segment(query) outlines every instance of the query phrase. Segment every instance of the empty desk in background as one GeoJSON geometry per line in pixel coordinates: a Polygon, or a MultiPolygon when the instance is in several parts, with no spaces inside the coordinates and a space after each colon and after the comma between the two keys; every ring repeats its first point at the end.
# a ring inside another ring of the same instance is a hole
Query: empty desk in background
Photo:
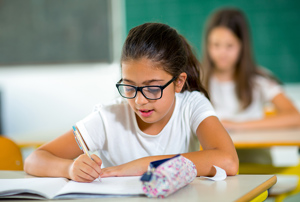
{"type": "Polygon", "coordinates": [[[265,148],[275,146],[296,146],[300,147],[300,128],[293,128],[289,129],[285,129],[267,130],[262,130],[240,131],[229,131],[229,133],[233,141],[235,146],[237,149],[256,148],[265,148]]]}
{"type": "MultiPolygon", "coordinates": [[[[241,162],[240,167],[239,174],[280,174],[279,176],[278,183],[273,187],[279,195],[278,194],[276,201],[280,201],[289,195],[299,193],[300,189],[300,171],[299,156],[298,152],[300,145],[300,128],[291,128],[289,129],[263,130],[239,131],[229,131],[229,133],[237,150],[239,154],[243,154],[244,151],[250,150],[249,155],[258,156],[256,160],[260,161],[266,153],[257,153],[260,151],[264,151],[269,149],[270,161],[262,163],[262,164],[250,162],[241,162]],[[282,193],[274,187],[279,186],[281,182],[280,178],[281,173],[283,177],[290,177],[291,181],[286,182],[283,180],[286,185],[294,188],[289,190],[288,186],[287,188],[288,192],[286,192],[284,186],[281,186],[283,192],[282,193]],[[287,151],[292,151],[291,156],[284,156],[287,151]],[[293,176],[297,177],[296,180],[291,178],[293,176]],[[279,155],[281,151],[283,155],[279,155]],[[288,165],[289,161],[292,164],[288,165]],[[251,154],[251,150],[253,151],[251,154]]],[[[264,159],[267,161],[269,159],[264,159]]]]}
{"type": "MultiPolygon", "coordinates": [[[[299,156],[298,152],[300,145],[300,128],[292,128],[290,129],[262,130],[240,131],[236,132],[236,131],[229,132],[234,144],[236,149],[238,150],[240,154],[244,154],[243,151],[247,150],[256,149],[261,149],[259,150],[252,150],[252,153],[248,152],[248,153],[254,155],[249,157],[251,163],[251,159],[255,155],[258,157],[255,162],[259,162],[262,158],[262,163],[267,164],[271,164],[276,167],[293,166],[297,166],[299,163],[299,156]],[[265,158],[263,157],[267,155],[264,149],[268,149],[270,159],[265,158]],[[261,150],[261,154],[257,152],[261,150]],[[270,160],[270,162],[267,161],[270,160]]],[[[243,162],[244,155],[242,155],[241,161],[243,162]]]]}

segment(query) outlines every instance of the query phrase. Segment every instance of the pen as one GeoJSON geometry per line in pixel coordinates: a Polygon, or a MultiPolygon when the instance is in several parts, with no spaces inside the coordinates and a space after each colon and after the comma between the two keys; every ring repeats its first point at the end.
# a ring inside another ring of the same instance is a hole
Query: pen
{"type": "MultiPolygon", "coordinates": [[[[73,126],[73,131],[75,138],[76,141],[81,150],[83,150],[83,151],[87,156],[88,154],[88,157],[94,161],[94,160],[90,155],[86,146],[83,141],[82,137],[81,136],[77,130],[75,126],[73,126]]],[[[99,181],[101,181],[100,175],[99,177],[99,181]]]]}

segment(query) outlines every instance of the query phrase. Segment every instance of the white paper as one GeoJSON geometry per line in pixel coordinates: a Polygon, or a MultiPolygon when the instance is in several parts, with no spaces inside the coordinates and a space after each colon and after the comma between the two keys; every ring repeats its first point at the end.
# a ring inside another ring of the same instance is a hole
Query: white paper
{"type": "Polygon", "coordinates": [[[65,186],[68,182],[68,181],[70,181],[65,178],[52,178],[42,177],[38,178],[33,178],[11,179],[0,179],[0,196],[17,194],[26,192],[28,193],[37,194],[49,199],[53,198],[58,190],[65,186]]]}
{"type": "Polygon", "coordinates": [[[97,180],[94,181],[90,183],[83,183],[72,181],[71,181],[60,190],[56,195],[60,195],[68,193],[80,193],[101,194],[107,194],[128,195],[135,195],[144,194],[143,190],[142,189],[142,183],[140,180],[140,176],[134,176],[132,177],[113,177],[101,178],[101,181],[97,180]]]}
{"type": "Polygon", "coordinates": [[[215,181],[219,181],[224,180],[226,179],[227,175],[225,170],[217,166],[213,165],[216,170],[216,174],[212,177],[202,177],[204,178],[215,181]]]}
{"type": "Polygon", "coordinates": [[[64,178],[39,178],[9,179],[0,179],[0,197],[7,197],[12,196],[16,194],[22,194],[22,197],[27,198],[50,199],[56,198],[60,198],[59,195],[64,195],[63,198],[80,198],[88,196],[91,197],[105,197],[109,195],[119,196],[122,195],[137,195],[144,194],[142,188],[142,184],[140,180],[140,176],[136,176],[132,177],[114,177],[102,178],[100,183],[98,179],[90,183],[82,183],[68,180],[64,178]],[[36,194],[40,195],[40,197],[36,195],[31,194],[36,194]]]}

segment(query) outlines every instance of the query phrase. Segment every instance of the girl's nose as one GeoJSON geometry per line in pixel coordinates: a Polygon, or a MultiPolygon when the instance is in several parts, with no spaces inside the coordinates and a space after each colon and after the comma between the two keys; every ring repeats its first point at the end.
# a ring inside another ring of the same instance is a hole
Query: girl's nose
{"type": "Polygon", "coordinates": [[[144,96],[141,92],[137,92],[137,94],[135,98],[135,103],[138,105],[143,105],[147,103],[148,103],[148,99],[144,97],[144,96]]]}

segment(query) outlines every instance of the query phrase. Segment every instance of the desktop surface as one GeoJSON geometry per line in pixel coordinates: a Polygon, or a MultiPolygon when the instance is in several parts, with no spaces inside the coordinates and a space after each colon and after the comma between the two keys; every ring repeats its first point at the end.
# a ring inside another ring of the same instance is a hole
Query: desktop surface
{"type": "MultiPolygon", "coordinates": [[[[224,201],[222,202],[231,201],[248,201],[254,198],[262,193],[267,190],[276,183],[276,175],[237,175],[235,176],[228,176],[225,180],[221,181],[212,181],[204,178],[198,177],[191,183],[185,187],[164,199],[164,201],[186,201],[184,200],[193,201],[224,201]]],[[[101,198],[87,199],[90,201],[133,201],[153,201],[153,199],[148,198],[145,196],[139,196],[135,197],[123,197],[101,198]]],[[[0,171],[0,179],[26,178],[30,178],[34,176],[27,175],[24,171],[0,171]]],[[[73,199],[79,201],[88,201],[85,199],[73,199]]],[[[57,201],[66,201],[64,200],[54,200],[57,201]]],[[[11,198],[9,201],[12,202],[11,198]]]]}
{"type": "Polygon", "coordinates": [[[229,133],[232,139],[234,144],[237,149],[242,148],[240,149],[251,148],[265,148],[275,146],[300,146],[300,128],[291,128],[287,129],[278,129],[260,130],[238,131],[229,131],[229,133]]]}

